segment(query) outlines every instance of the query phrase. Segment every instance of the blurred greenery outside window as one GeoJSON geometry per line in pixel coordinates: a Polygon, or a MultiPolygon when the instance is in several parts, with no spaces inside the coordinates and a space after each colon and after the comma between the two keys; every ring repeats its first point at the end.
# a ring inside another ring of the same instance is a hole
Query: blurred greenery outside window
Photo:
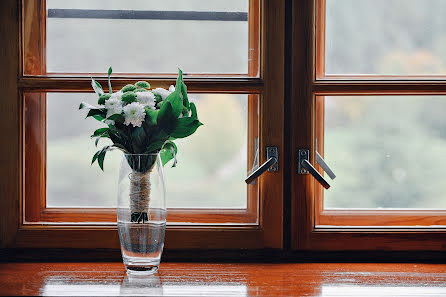
{"type": "MultiPolygon", "coordinates": [[[[345,208],[374,209],[446,209],[446,192],[443,179],[446,172],[446,96],[360,96],[324,96],[325,118],[317,120],[324,125],[324,158],[337,175],[329,190],[324,191],[324,208],[329,209],[345,208]]],[[[446,37],[444,30],[446,23],[446,0],[326,0],[325,29],[325,75],[345,75],[361,79],[361,75],[375,75],[379,76],[394,75],[401,76],[446,75],[446,37]]]]}

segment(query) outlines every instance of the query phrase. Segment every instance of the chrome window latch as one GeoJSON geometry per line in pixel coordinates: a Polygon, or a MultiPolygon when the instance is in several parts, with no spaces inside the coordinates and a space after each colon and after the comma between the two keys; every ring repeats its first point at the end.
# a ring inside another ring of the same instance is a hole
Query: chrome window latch
{"type": "MultiPolygon", "coordinates": [[[[326,189],[330,188],[330,185],[320,173],[313,167],[309,161],[309,149],[299,149],[298,154],[298,174],[310,174],[326,189]]],[[[337,176],[334,173],[324,160],[320,154],[316,150],[316,161],[332,180],[337,176]]]]}
{"type": "Polygon", "coordinates": [[[272,172],[276,172],[279,170],[278,165],[278,151],[277,147],[266,147],[266,153],[267,161],[259,167],[257,168],[253,167],[256,169],[251,172],[251,173],[245,180],[246,183],[249,184],[253,183],[257,178],[265,172],[267,171],[272,172]]]}

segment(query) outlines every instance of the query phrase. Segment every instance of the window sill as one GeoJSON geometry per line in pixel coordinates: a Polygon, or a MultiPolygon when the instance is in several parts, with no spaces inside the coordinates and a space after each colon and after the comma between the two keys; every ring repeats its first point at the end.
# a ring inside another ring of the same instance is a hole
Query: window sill
{"type": "Polygon", "coordinates": [[[180,295],[271,296],[355,295],[370,294],[377,296],[399,295],[410,292],[419,296],[428,295],[441,295],[446,293],[446,265],[410,264],[318,263],[283,263],[279,264],[249,263],[228,263],[224,264],[208,263],[162,263],[158,274],[142,280],[127,277],[122,262],[32,263],[0,263],[0,279],[1,295],[83,295],[87,296],[102,295],[114,296],[119,295],[172,295],[176,296],[180,295]]]}

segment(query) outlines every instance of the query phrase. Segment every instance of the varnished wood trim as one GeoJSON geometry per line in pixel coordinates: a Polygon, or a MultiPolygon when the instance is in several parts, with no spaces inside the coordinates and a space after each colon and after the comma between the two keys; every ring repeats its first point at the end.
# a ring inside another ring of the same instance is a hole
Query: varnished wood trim
{"type": "Polygon", "coordinates": [[[20,65],[19,60],[20,39],[19,38],[19,3],[15,0],[4,0],[0,2],[0,34],[1,38],[0,55],[0,88],[2,95],[2,103],[0,109],[0,123],[2,139],[2,144],[0,147],[0,191],[1,195],[0,200],[0,247],[5,247],[12,246],[20,217],[21,173],[20,169],[22,164],[20,131],[22,127],[21,122],[21,103],[17,86],[17,80],[20,65]]]}
{"type": "Polygon", "coordinates": [[[285,35],[285,0],[277,0],[273,1],[263,1],[262,15],[264,27],[262,41],[264,52],[264,67],[263,72],[265,83],[264,93],[261,99],[261,112],[260,141],[259,148],[260,152],[259,159],[259,165],[266,161],[266,152],[265,148],[268,146],[275,146],[278,148],[279,160],[279,168],[278,172],[267,172],[260,177],[261,225],[264,231],[264,241],[265,247],[272,248],[283,248],[283,196],[284,162],[289,161],[284,159],[284,100],[285,93],[284,89],[285,35]]]}
{"type": "Polygon", "coordinates": [[[260,13],[261,15],[260,6],[260,0],[249,0],[249,11],[248,18],[249,16],[248,24],[249,28],[248,33],[248,67],[248,73],[250,77],[255,77],[259,76],[260,70],[260,54],[261,50],[260,45],[260,34],[261,30],[260,25],[260,13]]]}
{"type": "MultiPolygon", "coordinates": [[[[254,78],[185,78],[185,82],[188,87],[188,91],[195,92],[218,93],[262,93],[264,83],[262,79],[254,78]]],[[[76,92],[91,92],[91,78],[87,77],[68,78],[62,77],[34,77],[27,77],[19,78],[18,86],[26,91],[36,91],[45,92],[49,91],[76,92]]],[[[160,87],[168,88],[170,85],[174,85],[176,78],[149,78],[137,78],[114,78],[112,84],[114,88],[119,89],[123,87],[127,84],[134,83],[138,80],[148,80],[153,88],[160,87]]],[[[96,78],[101,85],[107,86],[107,78],[96,78]]]]}
{"type": "Polygon", "coordinates": [[[446,210],[322,210],[320,211],[316,225],[339,226],[446,226],[446,210]]]}
{"type": "Polygon", "coordinates": [[[291,130],[291,150],[292,155],[291,160],[291,180],[292,184],[291,191],[291,197],[292,201],[291,206],[291,229],[292,233],[291,238],[291,248],[300,250],[308,248],[311,241],[311,232],[314,226],[314,204],[312,200],[314,196],[314,181],[312,175],[303,175],[297,174],[298,149],[310,149],[310,162],[314,164],[315,115],[314,100],[311,83],[314,79],[315,75],[315,56],[314,52],[315,46],[315,0],[309,1],[292,1],[292,52],[291,79],[293,83],[291,91],[291,111],[292,117],[288,126],[291,130]]]}
{"type": "MultiPolygon", "coordinates": [[[[167,221],[171,223],[219,224],[229,225],[232,224],[246,224],[257,225],[257,213],[256,209],[251,210],[249,209],[173,209],[168,209],[167,216],[167,221]]],[[[28,221],[29,222],[35,222],[43,224],[47,222],[58,222],[62,223],[79,222],[116,222],[116,209],[98,208],[83,209],[75,208],[44,208],[40,214],[40,220],[28,221]]]]}
{"type": "Polygon", "coordinates": [[[29,93],[24,95],[23,101],[24,105],[24,158],[23,162],[24,166],[24,195],[27,199],[24,202],[24,221],[40,221],[41,209],[45,208],[46,194],[46,94],[42,93],[29,93]]]}
{"type": "Polygon", "coordinates": [[[316,71],[315,73],[317,78],[325,76],[325,51],[326,47],[325,40],[325,31],[326,9],[326,4],[325,0],[317,0],[316,3],[316,44],[316,55],[315,60],[316,64],[316,71]]]}
{"type": "Polygon", "coordinates": [[[29,75],[41,75],[46,73],[46,1],[36,0],[31,1],[17,0],[17,2],[21,2],[22,6],[22,12],[21,16],[22,24],[22,33],[21,37],[23,46],[22,51],[22,57],[23,73],[29,75]]]}
{"type": "Polygon", "coordinates": [[[305,250],[324,251],[417,251],[446,251],[446,230],[429,231],[427,230],[382,230],[384,229],[376,230],[371,229],[357,230],[349,230],[326,228],[320,228],[311,232],[305,250]]]}
{"type": "Polygon", "coordinates": [[[380,80],[372,81],[350,80],[323,80],[314,82],[312,88],[313,92],[317,95],[408,95],[441,94],[446,94],[446,80],[407,80],[380,80]]]}
{"type": "MultiPolygon", "coordinates": [[[[19,230],[16,240],[16,247],[39,248],[104,248],[104,247],[117,249],[120,245],[116,226],[94,227],[81,228],[77,227],[60,227],[54,226],[50,227],[28,226],[19,230]]],[[[196,228],[174,227],[166,229],[165,246],[168,249],[234,249],[239,248],[258,249],[263,247],[263,233],[261,230],[249,228],[210,228],[202,227],[196,228]]]]}

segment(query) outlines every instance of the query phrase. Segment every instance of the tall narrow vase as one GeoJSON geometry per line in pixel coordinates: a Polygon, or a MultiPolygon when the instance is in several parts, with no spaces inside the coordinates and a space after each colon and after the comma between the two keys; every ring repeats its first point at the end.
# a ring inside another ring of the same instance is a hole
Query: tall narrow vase
{"type": "Polygon", "coordinates": [[[117,212],[117,219],[122,257],[128,274],[137,274],[139,275],[156,273],[159,267],[161,255],[163,250],[166,221],[165,187],[162,167],[159,154],[125,154],[121,162],[119,177],[117,212]]]}

